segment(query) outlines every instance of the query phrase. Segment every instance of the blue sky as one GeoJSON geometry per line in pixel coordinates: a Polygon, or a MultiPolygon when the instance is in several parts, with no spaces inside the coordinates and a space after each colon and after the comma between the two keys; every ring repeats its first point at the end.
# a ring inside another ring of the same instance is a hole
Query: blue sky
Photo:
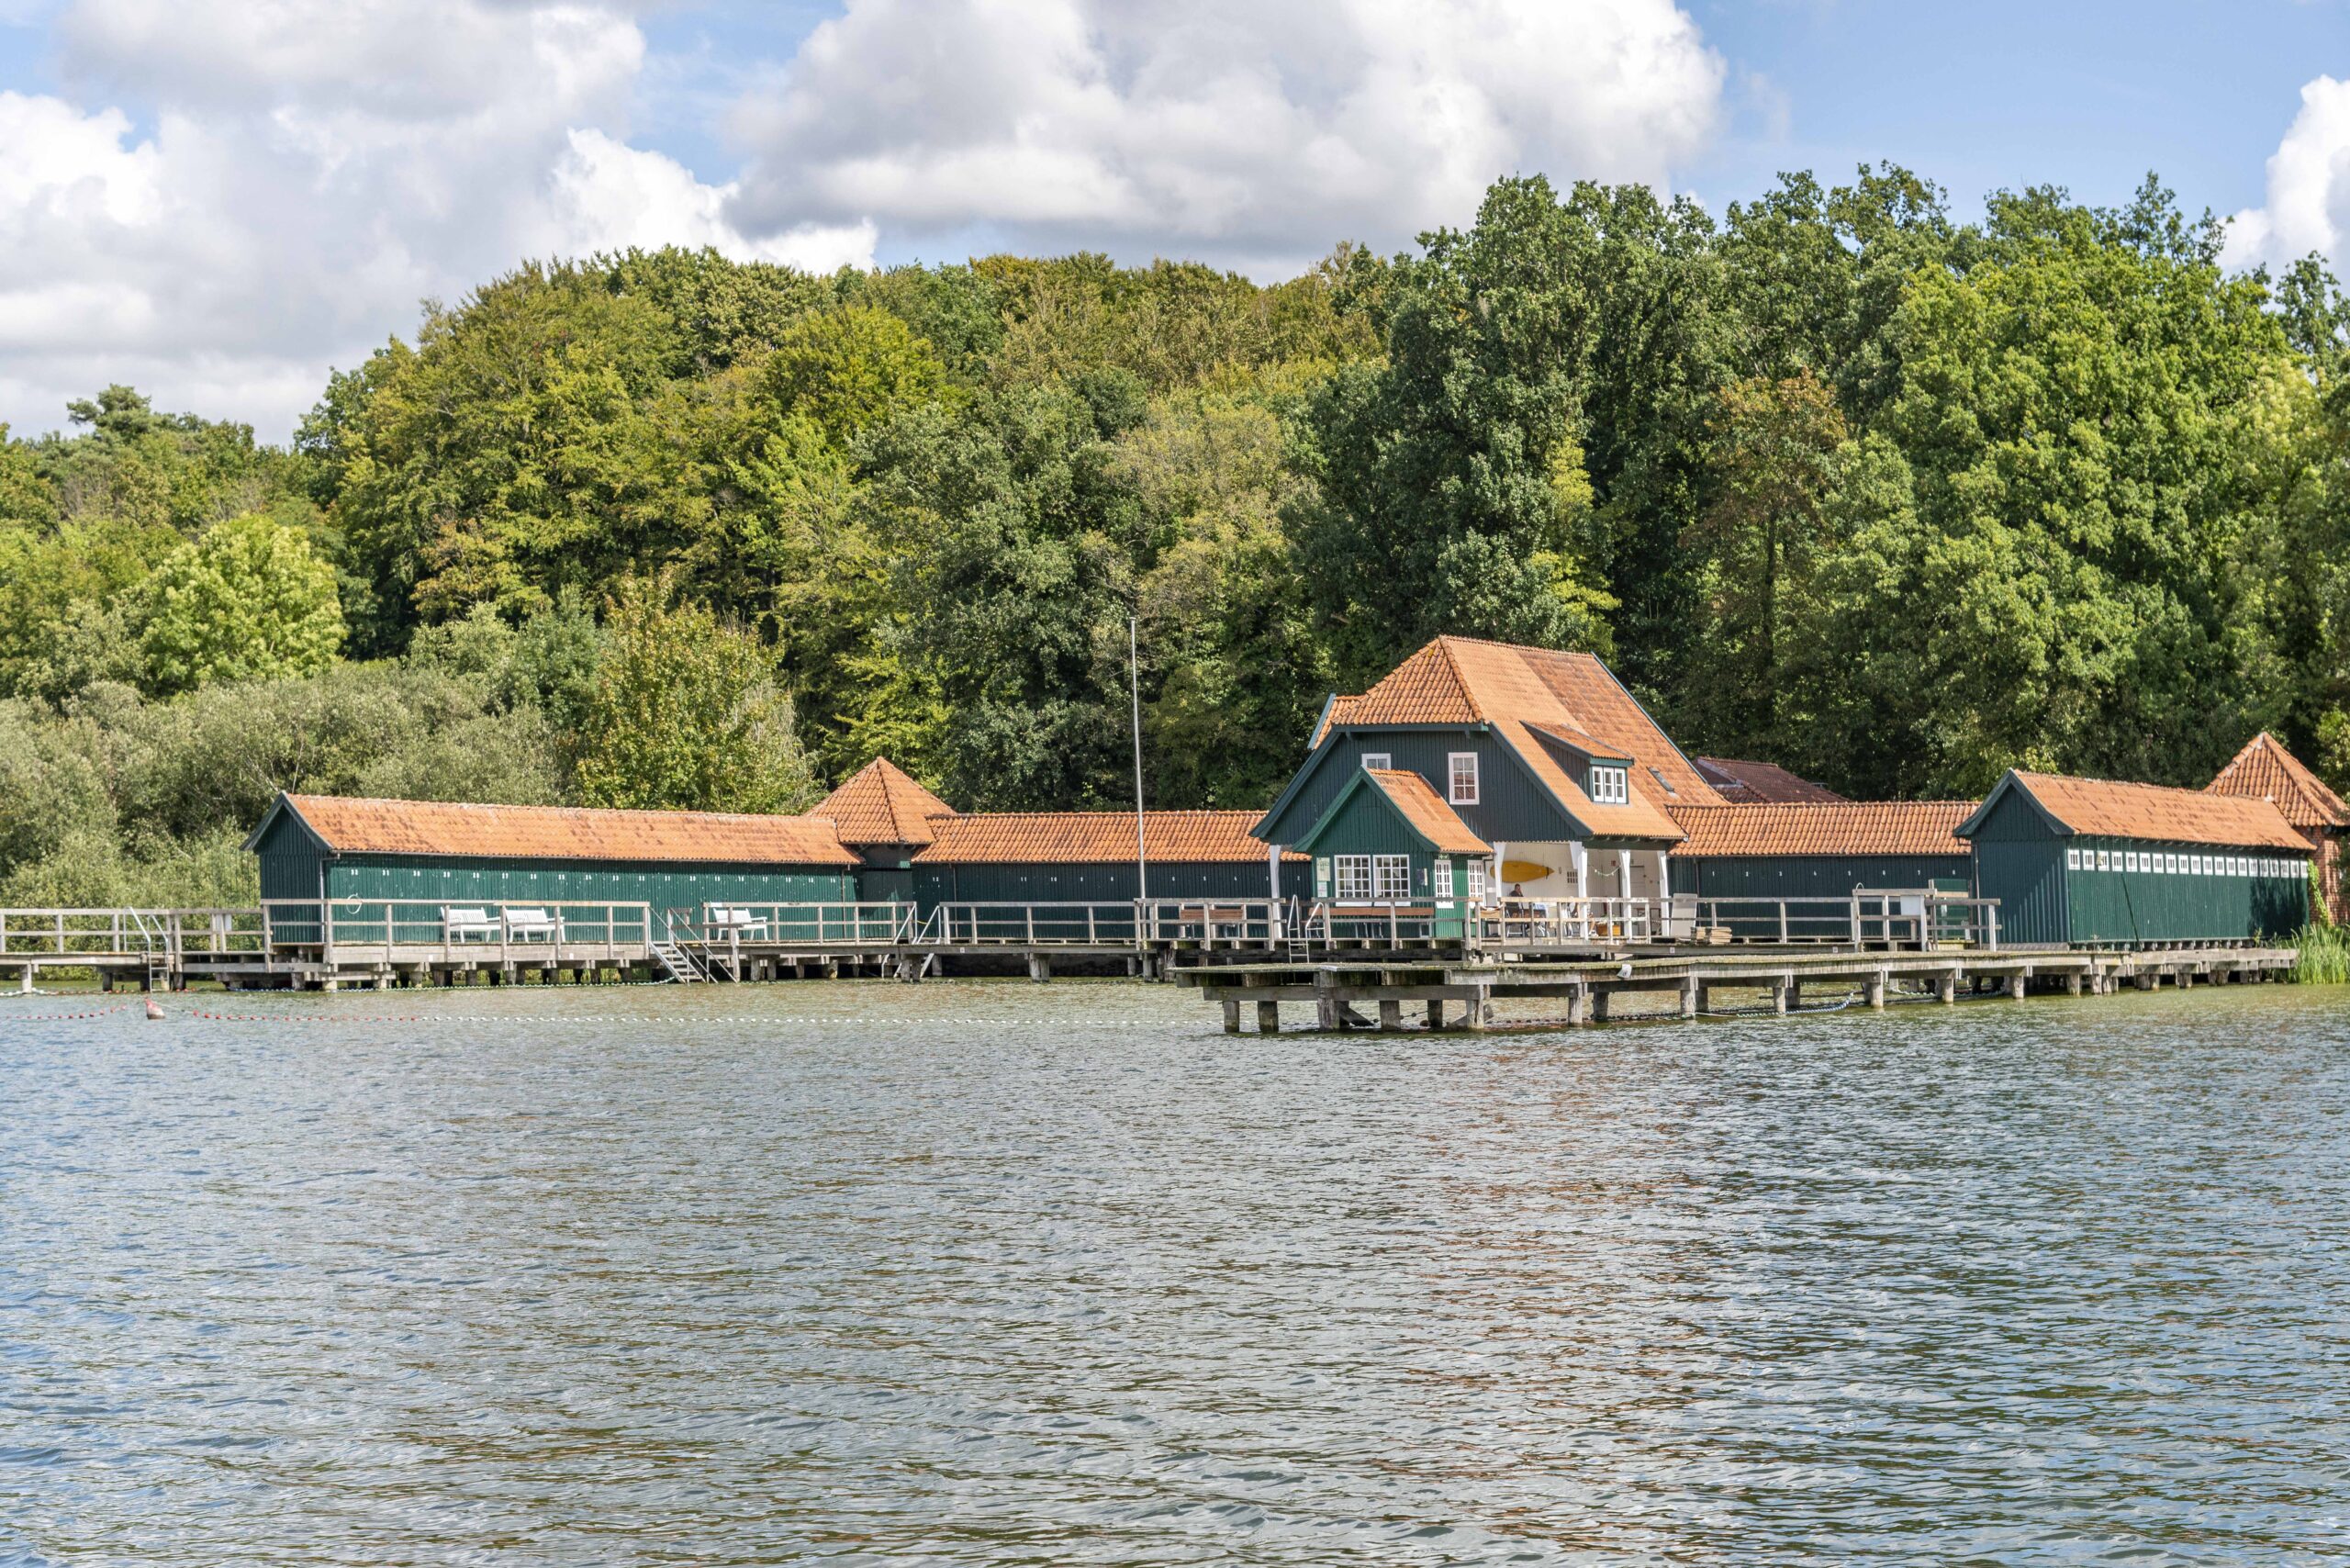
{"type": "Polygon", "coordinates": [[[676,242],[821,269],[1008,250],[1196,257],[1270,279],[1304,267],[1341,238],[1397,249],[1426,227],[1466,220],[1486,182],[1505,172],[1643,181],[1722,207],[1800,167],[1839,180],[1863,161],[1896,160],[1942,184],[1964,217],[1993,188],[2051,182],[2095,203],[2123,201],[2151,167],[2194,209],[2241,216],[2231,262],[2276,261],[2313,249],[2350,261],[2350,0],[1931,6],[1872,0],[786,0],[767,6],[615,0],[0,0],[0,420],[24,431],[56,425],[65,401],[116,380],[282,438],[334,368],[414,328],[421,300],[453,298],[528,258],[676,242]]]}

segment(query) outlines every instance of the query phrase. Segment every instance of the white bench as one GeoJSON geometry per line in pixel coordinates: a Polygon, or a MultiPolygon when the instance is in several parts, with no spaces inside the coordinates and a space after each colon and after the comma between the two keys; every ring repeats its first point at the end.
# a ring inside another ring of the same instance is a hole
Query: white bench
{"type": "Polygon", "coordinates": [[[520,939],[543,938],[551,942],[559,940],[561,935],[560,921],[543,908],[509,908],[505,911],[506,928],[510,936],[520,939]]]}
{"type": "Polygon", "coordinates": [[[707,906],[706,928],[711,935],[730,935],[739,938],[765,937],[769,932],[769,923],[754,909],[714,902],[707,906]]]}
{"type": "Polygon", "coordinates": [[[446,940],[495,940],[500,932],[498,921],[483,907],[443,906],[442,910],[446,940]]]}

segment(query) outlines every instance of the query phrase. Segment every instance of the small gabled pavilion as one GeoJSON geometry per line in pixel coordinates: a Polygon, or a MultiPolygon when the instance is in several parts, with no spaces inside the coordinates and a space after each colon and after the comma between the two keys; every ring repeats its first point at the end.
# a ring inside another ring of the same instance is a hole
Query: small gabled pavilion
{"type": "Polygon", "coordinates": [[[2319,892],[2331,917],[2337,923],[2350,921],[2350,896],[2346,896],[2344,873],[2344,845],[2350,836],[2350,805],[2266,731],[2260,733],[2221,770],[2207,789],[2210,793],[2264,799],[2272,801],[2310,846],[2318,869],[2319,892]]]}
{"type": "Polygon", "coordinates": [[[1312,857],[1314,897],[1340,904],[1408,904],[1427,908],[1437,936],[1460,936],[1465,911],[1483,904],[1491,884],[1493,850],[1418,774],[1396,769],[1358,769],[1327,811],[1295,847],[1312,857]]]}
{"type": "Polygon", "coordinates": [[[811,819],[831,821],[841,842],[858,856],[857,896],[862,902],[913,902],[912,857],[934,840],[934,820],[957,816],[955,809],[885,757],[877,757],[856,771],[804,815],[811,819]]]}

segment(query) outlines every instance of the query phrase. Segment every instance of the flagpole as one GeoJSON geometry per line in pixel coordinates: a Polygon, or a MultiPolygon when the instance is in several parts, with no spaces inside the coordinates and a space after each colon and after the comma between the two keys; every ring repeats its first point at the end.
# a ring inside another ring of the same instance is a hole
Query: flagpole
{"type": "Polygon", "coordinates": [[[1137,617],[1129,614],[1130,648],[1130,686],[1132,711],[1138,900],[1147,901],[1147,867],[1145,834],[1144,794],[1139,702],[1138,650],[1137,617]]]}

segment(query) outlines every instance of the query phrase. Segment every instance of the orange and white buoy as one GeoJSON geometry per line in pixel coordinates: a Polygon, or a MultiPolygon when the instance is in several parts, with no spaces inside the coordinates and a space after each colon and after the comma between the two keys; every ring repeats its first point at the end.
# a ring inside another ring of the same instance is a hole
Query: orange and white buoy
{"type": "Polygon", "coordinates": [[[145,999],[145,1016],[151,1020],[162,1020],[167,1015],[153,998],[151,996],[145,999]]]}

